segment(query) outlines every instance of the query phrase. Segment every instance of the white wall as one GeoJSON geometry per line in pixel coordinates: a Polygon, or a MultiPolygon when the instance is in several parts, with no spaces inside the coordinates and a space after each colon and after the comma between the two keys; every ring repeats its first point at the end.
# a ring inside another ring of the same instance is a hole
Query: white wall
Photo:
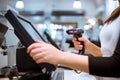
{"type": "MultiPolygon", "coordinates": [[[[2,19],[0,19],[1,20],[3,21],[0,21],[1,22],[3,23],[9,28],[6,34],[5,35],[5,44],[7,47],[7,55],[3,56],[5,55],[1,54],[2,53],[0,50],[0,68],[5,66],[12,65],[16,64],[16,47],[19,41],[15,34],[14,35],[14,31],[13,28],[10,24],[6,19],[7,18],[2,17],[2,19]]],[[[0,12],[5,13],[8,9],[12,9],[12,7],[8,6],[10,7],[7,6],[8,2],[8,0],[0,0],[0,12]]]]}
{"type": "Polygon", "coordinates": [[[113,10],[118,6],[118,0],[106,0],[106,8],[105,12],[106,10],[105,17],[106,18],[108,18],[113,10]],[[112,5],[112,6],[111,7],[111,5],[112,5]]]}

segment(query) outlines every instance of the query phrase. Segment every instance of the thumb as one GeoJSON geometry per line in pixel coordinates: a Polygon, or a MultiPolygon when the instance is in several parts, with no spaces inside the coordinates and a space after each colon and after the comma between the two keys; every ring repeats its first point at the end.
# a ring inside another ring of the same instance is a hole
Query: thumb
{"type": "Polygon", "coordinates": [[[35,40],[35,44],[36,43],[46,44],[44,42],[39,40],[35,40]]]}
{"type": "Polygon", "coordinates": [[[40,43],[40,40],[35,40],[36,43],[40,43]]]}
{"type": "Polygon", "coordinates": [[[82,41],[84,41],[84,39],[85,38],[81,37],[77,40],[82,41]]]}

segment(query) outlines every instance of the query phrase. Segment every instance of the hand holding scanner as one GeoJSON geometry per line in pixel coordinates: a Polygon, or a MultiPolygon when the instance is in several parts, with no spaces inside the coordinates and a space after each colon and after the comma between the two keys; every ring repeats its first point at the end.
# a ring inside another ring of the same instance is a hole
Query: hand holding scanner
{"type": "MultiPolygon", "coordinates": [[[[70,35],[74,35],[74,38],[75,36],[78,42],[78,38],[81,37],[83,36],[81,35],[85,32],[81,29],[69,29],[65,32],[68,32],[66,33],[70,35]]],[[[81,43],[83,46],[82,50],[79,50],[79,54],[84,54],[85,49],[84,48],[84,43],[82,41],[81,43]]]]}

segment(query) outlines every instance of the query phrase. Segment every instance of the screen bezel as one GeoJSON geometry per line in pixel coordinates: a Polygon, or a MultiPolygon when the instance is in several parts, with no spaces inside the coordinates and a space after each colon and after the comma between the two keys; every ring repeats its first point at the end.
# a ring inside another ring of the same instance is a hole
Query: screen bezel
{"type": "Polygon", "coordinates": [[[30,35],[28,31],[27,33],[27,31],[24,27],[26,26],[22,25],[22,23],[18,20],[20,19],[26,22],[30,25],[33,30],[34,28],[34,30],[38,36],[39,37],[40,37],[42,41],[45,41],[43,37],[41,35],[35,28],[31,22],[18,14],[10,10],[8,10],[6,14],[5,15],[5,16],[12,25],[14,28],[14,32],[20,40],[23,45],[27,47],[31,44],[35,42],[35,41],[31,35],[30,35]],[[21,32],[22,30],[22,34],[21,32]]]}
{"type": "MultiPolygon", "coordinates": [[[[16,35],[20,40],[23,45],[27,47],[26,48],[30,45],[35,42],[35,41],[29,33],[30,32],[26,32],[28,31],[24,28],[25,26],[21,24],[19,20],[17,19],[20,18],[24,20],[24,21],[28,22],[35,31],[39,38],[40,36],[41,40],[45,42],[44,38],[43,38],[39,32],[38,32],[30,21],[24,18],[18,14],[10,10],[8,10],[6,14],[5,15],[5,16],[7,19],[11,24],[14,28],[14,32],[16,35]]],[[[38,70],[41,66],[41,70],[42,69],[46,68],[46,71],[51,72],[55,70],[56,70],[56,65],[51,64],[47,63],[42,63],[38,64],[38,66],[35,65],[31,66],[28,65],[32,64],[36,63],[35,64],[37,63],[33,62],[32,61],[35,61],[33,60],[31,61],[30,62],[30,63],[27,64],[29,69],[30,69],[30,66],[32,68],[37,67],[36,70],[38,67],[38,70]]],[[[21,56],[27,58],[25,59],[29,59],[32,57],[28,56],[25,56],[27,57],[23,56],[21,56]]],[[[21,65],[25,65],[23,64],[21,63],[21,65]]],[[[18,65],[20,65],[19,62],[18,65]]]]}

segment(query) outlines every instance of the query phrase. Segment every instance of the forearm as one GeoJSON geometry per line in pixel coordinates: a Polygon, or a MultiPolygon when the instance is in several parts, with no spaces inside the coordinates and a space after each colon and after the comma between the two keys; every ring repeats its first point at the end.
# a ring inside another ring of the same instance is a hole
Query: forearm
{"type": "Polygon", "coordinates": [[[87,46],[87,47],[86,51],[93,55],[94,56],[102,56],[102,53],[100,47],[99,47],[94,44],[90,42],[87,46]]]}
{"type": "Polygon", "coordinates": [[[88,64],[88,56],[78,55],[73,53],[69,53],[63,52],[63,57],[62,55],[59,59],[59,62],[57,63],[59,63],[66,66],[67,67],[69,67],[73,69],[83,71],[89,73],[88,64]]]}

